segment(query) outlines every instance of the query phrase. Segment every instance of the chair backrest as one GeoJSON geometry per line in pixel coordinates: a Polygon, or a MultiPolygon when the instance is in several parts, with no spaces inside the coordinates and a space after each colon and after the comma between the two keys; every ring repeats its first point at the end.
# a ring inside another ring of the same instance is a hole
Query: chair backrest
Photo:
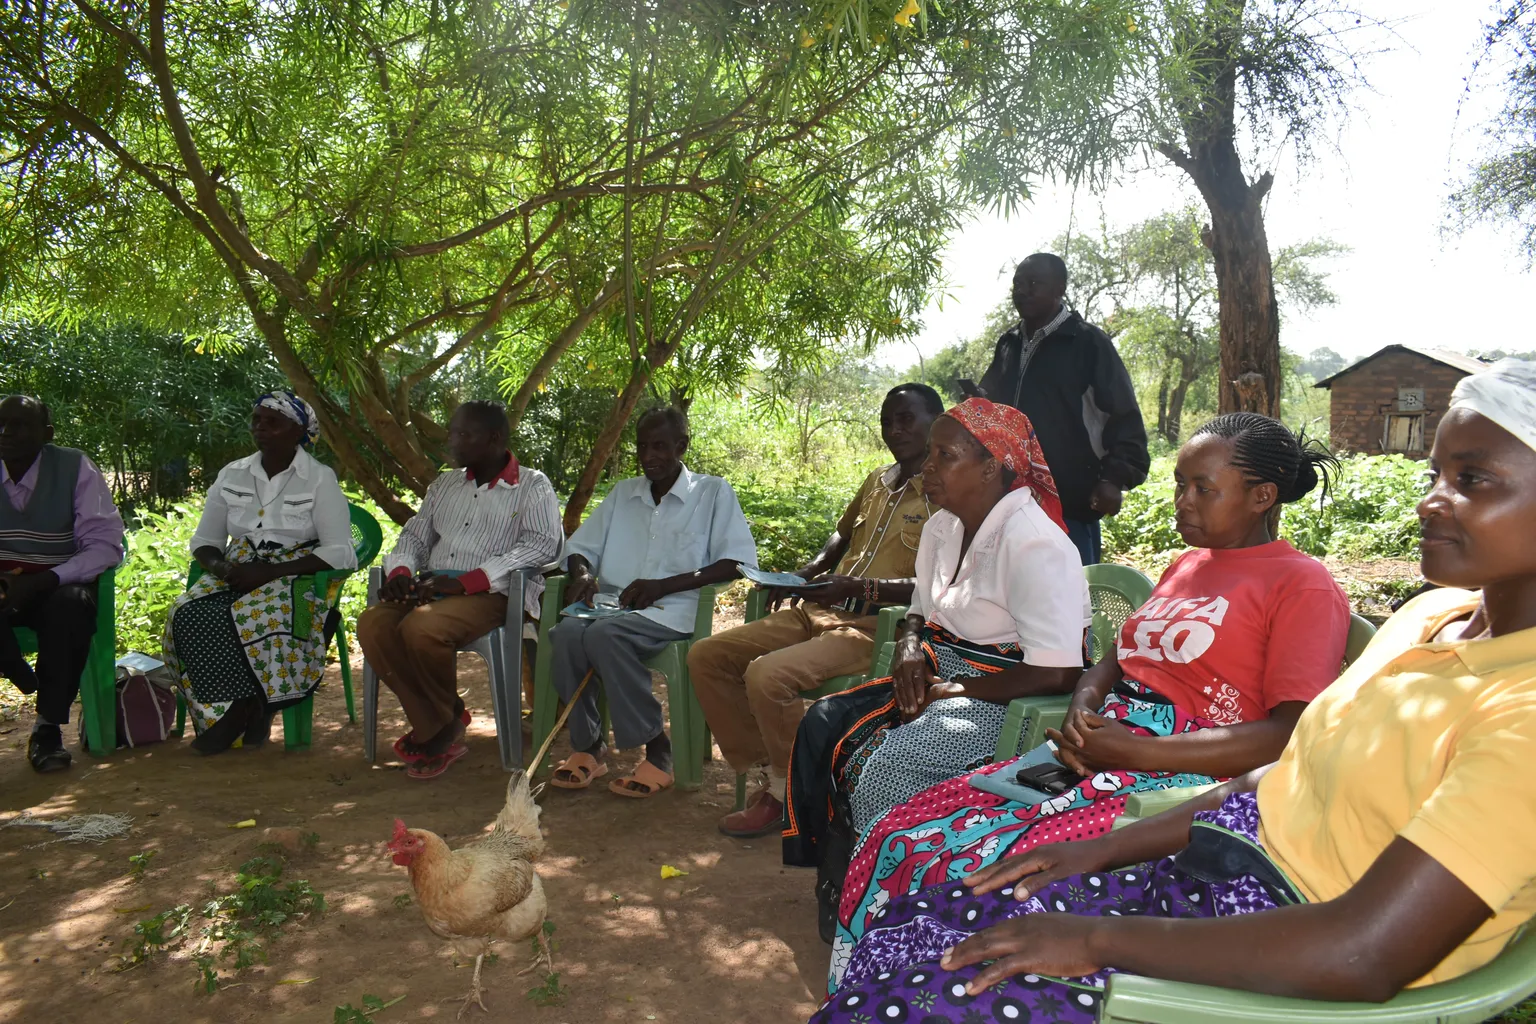
{"type": "Polygon", "coordinates": [[[1376,633],[1376,626],[1358,614],[1352,613],[1350,626],[1347,637],[1345,656],[1343,664],[1346,668],[1355,661],[1363,652],[1376,633]]]}
{"type": "Polygon", "coordinates": [[[350,503],[348,507],[353,543],[359,570],[367,567],[379,554],[383,541],[382,529],[372,515],[360,506],[350,503]]]}
{"type": "Polygon", "coordinates": [[[1131,614],[1151,597],[1154,584],[1147,576],[1132,567],[1108,563],[1088,565],[1084,569],[1093,610],[1093,624],[1090,633],[1090,658],[1096,663],[1117,639],[1119,631],[1131,614]]]}

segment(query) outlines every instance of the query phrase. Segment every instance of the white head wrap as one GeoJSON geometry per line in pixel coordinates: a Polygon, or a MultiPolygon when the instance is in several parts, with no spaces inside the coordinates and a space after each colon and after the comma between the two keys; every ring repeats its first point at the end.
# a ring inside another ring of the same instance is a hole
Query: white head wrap
{"type": "Polygon", "coordinates": [[[1463,378],[1454,389],[1449,409],[1468,408],[1499,425],[1532,449],[1536,451],[1536,362],[1505,358],[1479,373],[1463,378]]]}

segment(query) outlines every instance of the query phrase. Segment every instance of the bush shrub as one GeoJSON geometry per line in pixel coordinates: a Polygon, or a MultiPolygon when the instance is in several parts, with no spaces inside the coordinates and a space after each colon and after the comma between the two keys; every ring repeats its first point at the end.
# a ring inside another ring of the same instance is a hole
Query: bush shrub
{"type": "MultiPolygon", "coordinates": [[[[1280,534],[1306,553],[1357,559],[1388,557],[1416,558],[1419,523],[1414,509],[1423,494],[1424,464],[1398,456],[1355,456],[1346,456],[1325,498],[1320,490],[1284,508],[1280,534]]],[[[1155,458],[1146,483],[1127,494],[1120,515],[1103,521],[1105,556],[1157,564],[1159,556],[1185,547],[1174,526],[1173,491],[1174,456],[1155,458]]]]}
{"type": "MultiPolygon", "coordinates": [[[[191,559],[189,545],[201,513],[201,502],[176,502],[163,513],[142,513],[125,538],[125,562],[117,571],[117,646],[119,655],[134,650],[160,658],[167,611],[176,597],[184,591],[191,559]]],[[[347,622],[354,623],[366,604],[366,570],[350,577],[342,591],[341,608],[347,622]]],[[[356,494],[348,494],[349,501],[366,509],[381,524],[384,540],[380,557],[393,547],[401,528],[386,516],[375,503],[356,494]]]]}

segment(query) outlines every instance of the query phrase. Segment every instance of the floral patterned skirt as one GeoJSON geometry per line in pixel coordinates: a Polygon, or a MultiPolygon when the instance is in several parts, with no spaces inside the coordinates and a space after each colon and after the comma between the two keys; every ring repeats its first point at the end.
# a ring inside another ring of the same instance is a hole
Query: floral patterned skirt
{"type": "MultiPolygon", "coordinates": [[[[948,972],[938,965],[945,950],[991,926],[1026,913],[1065,913],[1095,916],[1143,915],[1170,918],[1206,918],[1265,911],[1279,905],[1270,888],[1250,874],[1224,882],[1201,882],[1178,868],[1170,856],[1154,863],[1068,877],[1046,887],[1023,902],[1014,899],[1012,886],[979,897],[959,882],[949,882],[891,900],[853,950],[844,968],[842,986],[811,1019],[812,1024],[860,1024],[877,1021],[893,1024],[978,1024],[995,1021],[1043,1021],[1084,1024],[1095,1021],[1110,968],[1087,977],[1069,979],[1030,974],[1015,975],[975,996],[966,995],[965,986],[982,968],[982,964],[948,972]]],[[[1254,792],[1230,795],[1219,810],[1197,813],[1196,818],[1258,846],[1259,814],[1254,792]]]]}
{"type": "MultiPolygon", "coordinates": [[[[1119,770],[1102,772],[1057,797],[1033,806],[1019,803],[970,787],[972,775],[1008,771],[1015,761],[987,766],[936,785],[893,808],[861,834],[842,887],[838,925],[828,991],[836,991],[842,980],[837,968],[873,920],[873,915],[892,899],[944,881],[962,878],[999,860],[1047,843],[1090,839],[1108,832],[1132,793],[1165,788],[1208,784],[1219,780],[1199,774],[1119,770]]],[[[1214,722],[1188,714],[1137,681],[1128,679],[1102,703],[1100,715],[1119,722],[1138,735],[1169,736],[1216,726],[1214,722]]]]}
{"type": "MultiPolygon", "coordinates": [[[[309,589],[295,596],[292,577],[280,578],[246,594],[234,594],[224,581],[205,573],[172,603],[164,637],[164,660],[177,676],[197,732],[217,722],[236,700],[262,695],[270,712],[295,703],[310,695],[318,685],[324,670],[327,645],[322,627],[329,603],[317,599],[309,589]],[[293,634],[295,599],[309,602],[312,628],[306,640],[293,634]]],[[[233,562],[288,562],[313,552],[316,542],[258,550],[247,538],[236,539],[224,556],[233,562]]]]}

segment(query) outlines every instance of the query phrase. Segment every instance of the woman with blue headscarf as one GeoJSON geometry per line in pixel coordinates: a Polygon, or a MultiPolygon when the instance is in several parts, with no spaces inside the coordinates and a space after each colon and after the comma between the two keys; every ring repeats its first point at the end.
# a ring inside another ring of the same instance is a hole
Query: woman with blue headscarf
{"type": "Polygon", "coordinates": [[[221,753],[242,737],[246,746],[266,742],[273,713],[308,697],[319,683],[325,664],[326,630],[314,629],[302,640],[293,634],[294,613],[300,601],[309,602],[312,623],[323,623],[330,604],[307,589],[295,594],[293,578],[325,570],[356,568],[347,504],[334,472],[307,452],[319,434],[314,409],[289,391],[273,391],[258,398],[251,414],[251,430],[258,452],[224,466],[211,489],[190,548],[204,574],[173,603],[164,638],[165,660],[178,675],[197,734],[192,746],[203,754],[221,753]]]}

